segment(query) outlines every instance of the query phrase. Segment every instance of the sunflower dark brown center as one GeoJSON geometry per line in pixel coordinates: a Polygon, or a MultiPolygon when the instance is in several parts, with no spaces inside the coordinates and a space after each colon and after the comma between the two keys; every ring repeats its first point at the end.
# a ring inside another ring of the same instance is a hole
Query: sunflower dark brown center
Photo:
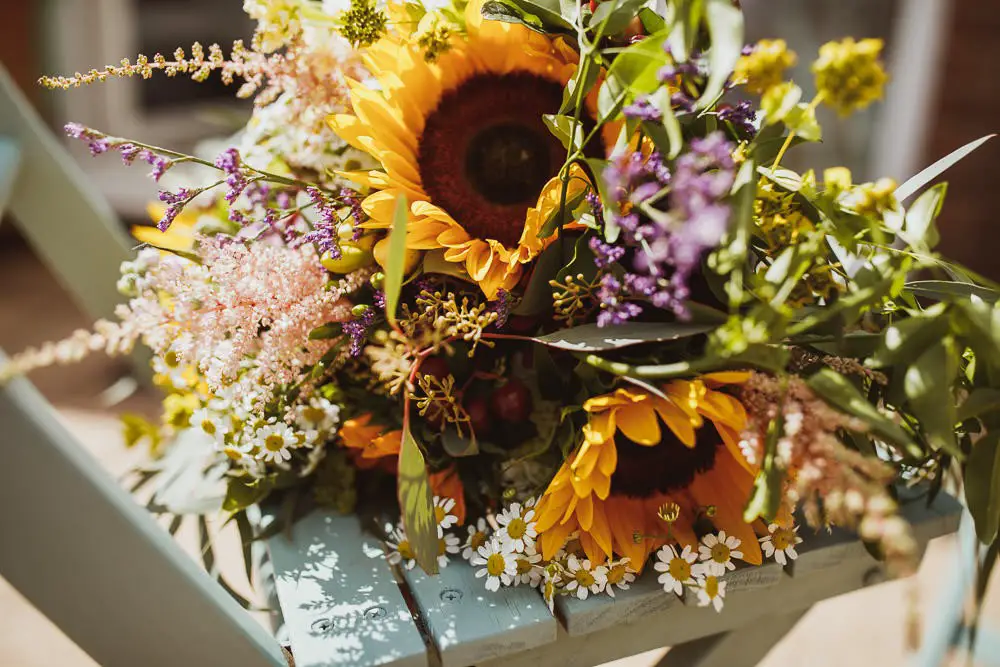
{"type": "Polygon", "coordinates": [[[667,430],[663,428],[664,438],[659,444],[652,446],[641,445],[618,433],[615,439],[618,457],[617,467],[611,479],[611,493],[640,498],[648,497],[656,493],[665,493],[685,487],[691,483],[697,473],[709,470],[714,466],[718,446],[722,445],[722,440],[713,424],[707,423],[696,432],[696,442],[693,448],[687,447],[667,430]]]}
{"type": "MultiPolygon", "coordinates": [[[[527,72],[513,72],[506,74],[478,74],[443,95],[436,109],[428,116],[420,142],[418,164],[422,183],[431,201],[449,213],[472,237],[500,241],[505,247],[515,247],[521,238],[527,209],[535,205],[545,183],[559,171],[567,152],[545,126],[541,116],[558,112],[562,99],[562,86],[556,82],[527,72]]],[[[585,131],[594,125],[589,118],[584,124],[585,131]]]]}

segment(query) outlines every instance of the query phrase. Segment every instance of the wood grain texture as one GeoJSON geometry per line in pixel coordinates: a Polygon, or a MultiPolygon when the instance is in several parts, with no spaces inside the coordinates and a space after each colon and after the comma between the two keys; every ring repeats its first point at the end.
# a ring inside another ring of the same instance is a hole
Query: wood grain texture
{"type": "MultiPolygon", "coordinates": [[[[275,581],[275,587],[297,667],[324,667],[332,665],[422,667],[428,664],[426,647],[385,557],[381,543],[374,537],[364,533],[356,516],[343,516],[324,511],[316,511],[295,524],[289,540],[283,533],[267,540],[275,581]]],[[[265,526],[274,518],[265,516],[260,525],[265,526]]]]}
{"type": "Polygon", "coordinates": [[[732,667],[736,665],[756,665],[764,658],[774,645],[784,637],[807,612],[807,608],[761,619],[749,625],[726,632],[700,638],[671,648],[666,655],[655,667],[732,667]]]}
{"type": "Polygon", "coordinates": [[[558,624],[547,608],[538,590],[525,586],[501,588],[496,594],[485,590],[484,579],[476,579],[474,568],[460,558],[454,560],[436,576],[429,576],[416,569],[404,572],[407,583],[438,650],[442,667],[461,667],[478,664],[483,660],[499,658],[547,644],[555,641],[558,624]]]}

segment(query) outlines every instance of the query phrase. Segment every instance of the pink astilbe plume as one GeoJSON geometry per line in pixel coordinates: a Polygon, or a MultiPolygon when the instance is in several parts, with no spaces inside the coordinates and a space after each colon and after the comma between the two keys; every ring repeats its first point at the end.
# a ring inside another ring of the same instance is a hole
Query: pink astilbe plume
{"type": "Polygon", "coordinates": [[[807,522],[815,527],[831,524],[857,529],[866,540],[877,543],[891,568],[898,574],[909,574],[916,562],[916,546],[907,523],[897,514],[897,507],[886,488],[896,475],[893,467],[881,460],[861,453],[844,445],[837,434],[844,432],[863,433],[868,430],[867,423],[837,411],[821,399],[797,376],[778,377],[755,372],[741,390],[740,400],[748,410],[748,422],[740,443],[744,454],[753,464],[762,461],[769,423],[780,414],[785,428],[777,441],[776,462],[787,474],[783,499],[790,508],[801,503],[807,522]]]}
{"type": "Polygon", "coordinates": [[[139,338],[159,356],[174,352],[180,364],[197,366],[213,394],[234,386],[260,408],[279,386],[299,381],[303,369],[317,363],[330,347],[330,341],[309,340],[309,332],[322,324],[349,319],[351,305],[345,297],[363,284],[368,272],[357,271],[328,288],[328,277],[311,245],[297,248],[260,242],[247,246],[226,237],[201,238],[201,265],[168,254],[160,257],[135,281],[136,296],[116,310],[120,323],[98,322],[94,333],[78,332],[68,340],[19,354],[3,373],[9,375],[49,364],[77,360],[89,351],[127,352],[139,338]]]}

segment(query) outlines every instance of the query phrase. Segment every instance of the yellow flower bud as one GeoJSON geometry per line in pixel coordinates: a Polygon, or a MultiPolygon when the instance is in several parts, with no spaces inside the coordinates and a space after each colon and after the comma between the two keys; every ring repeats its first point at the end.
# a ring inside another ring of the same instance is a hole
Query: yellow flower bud
{"type": "Polygon", "coordinates": [[[812,70],[815,75],[817,90],[825,102],[844,116],[863,108],[882,97],[885,84],[888,78],[878,58],[883,47],[882,39],[864,39],[857,43],[852,37],[838,42],[828,42],[819,49],[819,58],[812,64],[812,70]]]}
{"type": "Polygon", "coordinates": [[[368,266],[372,263],[373,259],[372,247],[376,238],[372,235],[366,235],[355,241],[341,241],[340,245],[341,257],[333,258],[329,252],[324,253],[321,259],[321,263],[329,272],[337,274],[346,274],[368,266]]]}
{"type": "Polygon", "coordinates": [[[774,86],[781,83],[786,69],[795,65],[797,58],[795,52],[788,49],[785,41],[780,39],[774,40],[765,39],[758,42],[750,53],[739,58],[733,74],[733,82],[744,84],[749,92],[760,94],[764,93],[774,86]]]}
{"type": "Polygon", "coordinates": [[[848,190],[852,185],[852,175],[850,170],[845,167],[834,167],[824,170],[823,179],[826,190],[833,193],[836,193],[848,190]]]}

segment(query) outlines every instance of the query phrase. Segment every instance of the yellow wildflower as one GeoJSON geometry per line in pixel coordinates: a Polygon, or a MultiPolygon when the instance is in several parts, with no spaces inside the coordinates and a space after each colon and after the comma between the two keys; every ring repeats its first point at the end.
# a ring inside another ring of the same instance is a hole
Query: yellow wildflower
{"type": "Polygon", "coordinates": [[[765,39],[758,42],[749,54],[740,57],[734,71],[733,80],[738,83],[743,83],[750,92],[760,94],[781,83],[786,69],[795,65],[797,61],[797,56],[794,51],[789,50],[785,41],[780,39],[774,40],[765,39]]]}
{"type": "Polygon", "coordinates": [[[825,102],[837,110],[840,115],[845,116],[868,105],[873,101],[881,99],[887,76],[879,60],[883,44],[882,39],[864,39],[858,42],[850,37],[838,42],[828,42],[819,49],[819,58],[812,64],[812,70],[815,75],[817,90],[825,102]]]}

